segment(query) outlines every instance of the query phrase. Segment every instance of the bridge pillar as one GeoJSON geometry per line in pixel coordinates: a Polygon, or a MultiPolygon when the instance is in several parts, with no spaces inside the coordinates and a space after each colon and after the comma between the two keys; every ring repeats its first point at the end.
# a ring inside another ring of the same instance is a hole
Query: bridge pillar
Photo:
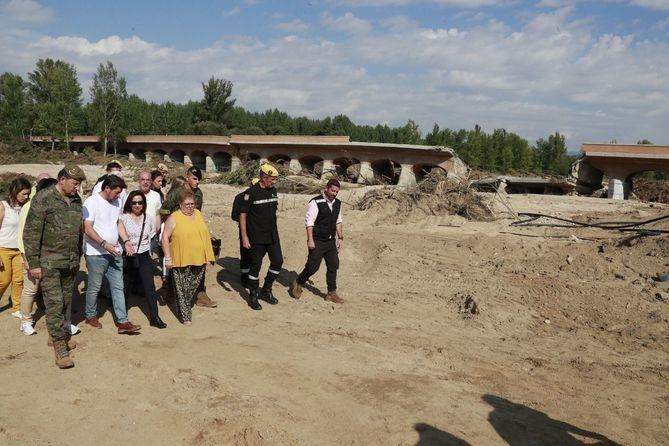
{"type": "Polygon", "coordinates": [[[188,155],[184,155],[184,159],[183,163],[184,165],[187,164],[193,165],[192,161],[188,155]]]}
{"type": "Polygon", "coordinates": [[[242,163],[241,162],[240,158],[236,156],[231,156],[230,165],[230,171],[232,172],[238,170],[241,166],[242,163]]]}
{"type": "Polygon", "coordinates": [[[216,172],[216,166],[212,157],[208,155],[207,155],[205,159],[205,170],[208,172],[216,172]]]}
{"type": "Polygon", "coordinates": [[[623,200],[628,198],[630,190],[630,184],[622,179],[616,178],[610,178],[609,180],[608,199],[614,199],[623,200]]]}
{"type": "Polygon", "coordinates": [[[172,161],[169,154],[165,153],[163,157],[163,161],[167,162],[171,162],[172,161]]]}
{"type": "Polygon", "coordinates": [[[269,163],[268,159],[265,157],[261,157],[259,160],[260,165],[264,164],[269,163]]]}
{"type": "Polygon", "coordinates": [[[400,187],[412,187],[416,185],[416,177],[413,171],[413,165],[409,164],[401,164],[401,169],[400,174],[397,185],[400,187]]]}
{"type": "Polygon", "coordinates": [[[289,172],[296,175],[300,173],[302,171],[302,167],[298,159],[292,157],[289,163],[289,172]]]}
{"type": "Polygon", "coordinates": [[[136,159],[133,153],[131,151],[128,155],[128,159],[130,160],[134,160],[136,159]]]}
{"type": "Polygon", "coordinates": [[[336,171],[333,163],[332,160],[328,160],[326,159],[324,160],[323,161],[323,165],[322,170],[321,179],[326,180],[324,179],[329,179],[336,175],[336,171]]]}
{"type": "Polygon", "coordinates": [[[147,163],[152,161],[153,157],[153,154],[151,152],[147,151],[145,153],[145,160],[147,163]]]}
{"type": "Polygon", "coordinates": [[[360,184],[372,184],[374,181],[374,172],[369,161],[360,161],[360,170],[357,182],[360,184]]]}

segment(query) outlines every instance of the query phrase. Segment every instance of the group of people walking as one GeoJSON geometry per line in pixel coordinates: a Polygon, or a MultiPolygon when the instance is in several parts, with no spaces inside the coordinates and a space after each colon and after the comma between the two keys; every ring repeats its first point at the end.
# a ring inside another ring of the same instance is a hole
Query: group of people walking
{"type": "MultiPolygon", "coordinates": [[[[159,297],[154,284],[155,258],[163,265],[164,287],[169,284],[177,317],[186,327],[192,324],[192,306],[217,307],[216,303],[207,295],[205,284],[206,265],[215,261],[211,234],[202,214],[203,194],[199,187],[202,174],[197,166],[190,166],[183,177],[172,178],[170,191],[164,194],[168,169],[162,163],[153,171],[141,171],[138,178],[139,188],[128,193],[120,161],[114,160],[107,164],[107,173],[98,179],[89,197],[83,203],[78,191],[86,176],[77,165],[66,165],[53,180],[46,174],[40,174],[35,188],[25,177],[18,177],[12,183],[0,210],[0,297],[11,284],[12,315],[21,319],[20,329],[25,335],[35,334],[32,317],[33,303],[40,288],[44,299],[46,324],[58,367],[68,368],[74,365],[69,351],[77,346],[70,338],[81,330],[71,322],[71,303],[81,255],[85,258],[87,274],[85,298],[85,324],[102,330],[97,305],[99,294],[111,299],[118,334],[138,333],[142,328],[128,319],[126,297],[130,291],[146,296],[150,326],[162,329],[168,325],[159,317],[159,297]]],[[[274,186],[280,173],[271,164],[263,164],[251,186],[236,197],[232,209],[232,216],[239,224],[240,264],[241,283],[249,290],[247,304],[254,310],[262,310],[259,300],[274,305],[279,302],[272,292],[272,286],[281,270],[283,260],[277,223],[278,194],[274,186]],[[269,256],[270,264],[261,288],[259,275],[265,254],[269,256]]],[[[289,287],[289,294],[298,300],[301,296],[303,284],[318,270],[323,258],[327,266],[327,300],[343,303],[336,291],[336,273],[339,265],[338,253],[343,241],[341,203],[336,197],[341,185],[334,178],[328,182],[324,192],[309,201],[305,219],[308,255],[305,267],[289,287]]]]}

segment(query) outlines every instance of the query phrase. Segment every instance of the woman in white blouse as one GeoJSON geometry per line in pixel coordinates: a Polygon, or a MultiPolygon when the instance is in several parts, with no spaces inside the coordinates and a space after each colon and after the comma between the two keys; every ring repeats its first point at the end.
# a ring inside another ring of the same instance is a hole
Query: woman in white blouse
{"type": "Polygon", "coordinates": [[[119,228],[123,227],[128,236],[129,243],[125,258],[131,273],[131,277],[139,277],[148,302],[150,321],[151,326],[162,329],[167,326],[159,317],[157,302],[158,298],[153,279],[153,271],[154,267],[150,252],[151,236],[155,229],[156,219],[146,215],[146,196],[138,189],[129,194],[118,222],[119,228]]]}

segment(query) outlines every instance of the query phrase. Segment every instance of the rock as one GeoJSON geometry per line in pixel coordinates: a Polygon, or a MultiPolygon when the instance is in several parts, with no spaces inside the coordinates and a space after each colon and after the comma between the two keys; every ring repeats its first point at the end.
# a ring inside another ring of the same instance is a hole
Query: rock
{"type": "Polygon", "coordinates": [[[619,272],[615,272],[617,273],[614,273],[614,277],[618,279],[625,279],[625,275],[619,272]]]}
{"type": "Polygon", "coordinates": [[[573,258],[570,254],[566,259],[566,261],[570,266],[573,262],[573,258]]]}
{"type": "Polygon", "coordinates": [[[665,273],[660,273],[662,274],[658,274],[657,278],[655,280],[659,282],[669,282],[669,274],[665,273]]]}
{"type": "Polygon", "coordinates": [[[660,301],[665,302],[669,302],[669,293],[662,291],[660,291],[655,293],[655,298],[660,301]]]}

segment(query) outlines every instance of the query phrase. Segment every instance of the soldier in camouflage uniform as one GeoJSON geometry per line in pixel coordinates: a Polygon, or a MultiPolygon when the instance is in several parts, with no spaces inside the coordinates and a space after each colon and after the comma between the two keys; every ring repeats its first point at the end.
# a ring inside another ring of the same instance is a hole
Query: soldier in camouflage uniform
{"type": "Polygon", "coordinates": [[[23,238],[29,273],[34,279],[40,279],[46,308],[46,321],[49,334],[53,340],[57,367],[67,368],[75,366],[69,354],[68,344],[70,333],[62,327],[64,323],[69,317],[73,288],[82,253],[82,202],[78,192],[79,184],[86,179],[83,172],[77,165],[66,165],[58,174],[58,183],[44,190],[33,199],[26,221],[23,238]]]}

